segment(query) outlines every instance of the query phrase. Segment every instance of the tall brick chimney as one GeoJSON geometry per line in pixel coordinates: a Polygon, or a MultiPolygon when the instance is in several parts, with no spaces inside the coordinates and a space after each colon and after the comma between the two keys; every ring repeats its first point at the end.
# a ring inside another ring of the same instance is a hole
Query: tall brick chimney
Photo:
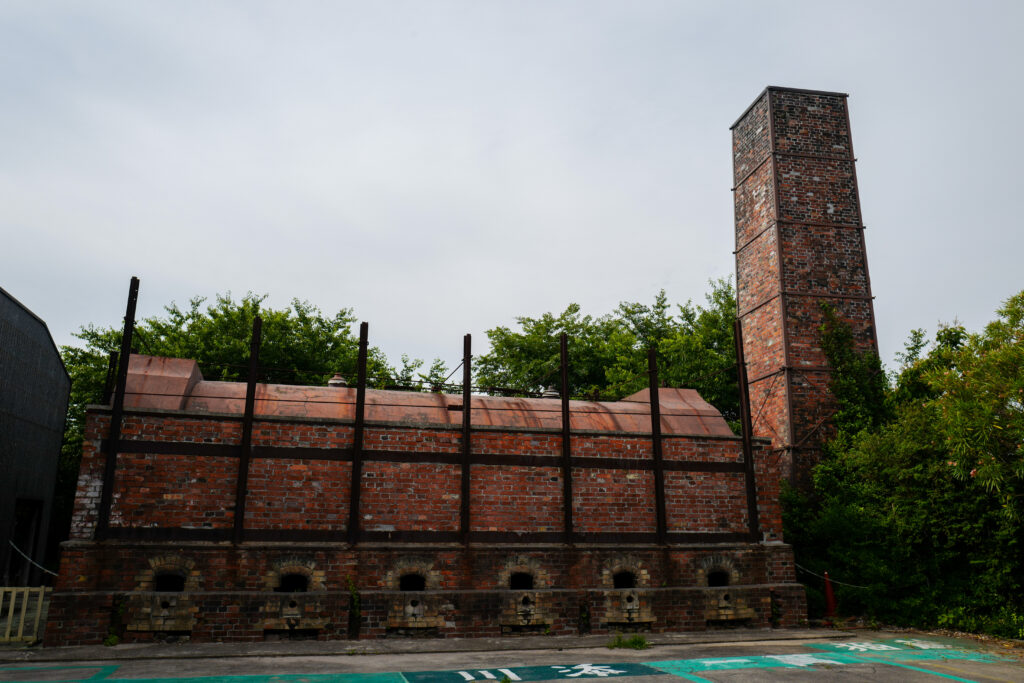
{"type": "Polygon", "coordinates": [[[738,311],[743,331],[754,433],[772,439],[774,452],[795,484],[808,484],[811,468],[819,459],[823,442],[831,435],[830,419],[835,407],[829,391],[830,371],[820,346],[821,302],[826,302],[852,327],[857,346],[878,350],[846,94],[775,87],[768,87],[732,126],[738,311]]]}

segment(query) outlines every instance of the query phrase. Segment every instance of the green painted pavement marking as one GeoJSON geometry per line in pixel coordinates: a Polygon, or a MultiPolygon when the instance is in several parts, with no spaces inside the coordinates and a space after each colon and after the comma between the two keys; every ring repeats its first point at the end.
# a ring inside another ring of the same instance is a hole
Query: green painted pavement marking
{"type": "Polygon", "coordinates": [[[996,655],[973,651],[957,650],[934,650],[925,652],[915,651],[900,651],[879,653],[861,654],[855,655],[863,659],[871,657],[881,658],[894,661],[918,661],[941,660],[954,660],[988,662],[998,661],[1005,658],[996,655]]]}
{"type": "Polygon", "coordinates": [[[497,683],[505,679],[514,683],[519,681],[578,680],[631,676],[659,675],[663,673],[644,664],[630,663],[600,664],[585,663],[572,665],[559,665],[439,671],[402,672],[408,683],[468,683],[473,682],[484,683],[491,681],[497,683]]]}
{"type": "MultiPolygon", "coordinates": [[[[396,672],[389,673],[363,673],[254,675],[176,677],[133,679],[128,678],[106,679],[120,683],[185,683],[189,682],[202,683],[407,683],[401,674],[396,672]]],[[[32,677],[32,683],[77,683],[104,679],[116,670],[118,666],[107,666],[99,675],[69,678],[65,677],[45,678],[32,677]]],[[[2,673],[14,671],[67,671],[75,669],[96,669],[101,667],[77,667],[29,667],[0,669],[0,681],[21,680],[5,678],[2,673]]]]}
{"type": "Polygon", "coordinates": [[[677,672],[672,674],[673,676],[697,683],[715,683],[709,679],[704,678],[691,673],[677,672]]]}
{"type": "Polygon", "coordinates": [[[806,668],[817,664],[828,665],[840,665],[853,664],[860,661],[858,657],[840,653],[818,654],[801,654],[715,658],[648,662],[648,665],[678,676],[695,673],[728,670],[778,668],[806,668]]]}
{"type": "MultiPolygon", "coordinates": [[[[644,663],[587,664],[538,667],[524,667],[435,671],[403,672],[408,683],[498,683],[506,679],[512,683],[520,681],[583,680],[668,673],[692,681],[707,681],[696,674],[712,671],[747,669],[829,667],[869,663],[882,663],[902,668],[915,669],[909,662],[941,660],[994,661],[999,658],[984,653],[956,650],[945,644],[917,639],[901,639],[889,641],[860,641],[830,644],[822,648],[830,651],[795,654],[658,661],[644,663]]],[[[949,677],[936,673],[940,677],[949,677]]]]}
{"type": "MultiPolygon", "coordinates": [[[[805,668],[819,665],[826,666],[838,666],[863,663],[881,663],[903,668],[917,669],[906,662],[944,660],[960,660],[986,662],[999,661],[999,657],[983,653],[946,649],[903,650],[891,645],[889,650],[879,651],[877,647],[866,649],[870,654],[856,652],[831,651],[822,653],[736,657],[648,662],[648,665],[678,676],[702,672],[728,670],[774,668],[805,668]]],[[[874,640],[855,644],[859,647],[865,644],[878,645],[874,640]]],[[[920,668],[941,677],[947,676],[920,668]]]]}
{"type": "Polygon", "coordinates": [[[807,645],[815,649],[842,652],[863,653],[880,652],[889,653],[903,651],[965,651],[963,644],[951,640],[944,642],[938,640],[915,638],[893,638],[887,639],[856,641],[817,643],[807,645]]]}
{"type": "MultiPolygon", "coordinates": [[[[922,672],[950,680],[963,681],[968,680],[911,665],[914,661],[957,660],[988,662],[1005,659],[997,655],[959,649],[938,641],[915,638],[896,639],[821,643],[811,645],[817,652],[796,654],[675,660],[643,663],[581,664],[417,672],[256,675],[177,677],[137,679],[117,679],[118,683],[314,683],[501,683],[506,679],[511,683],[522,681],[576,680],[669,674],[700,683],[711,683],[698,675],[702,672],[747,669],[829,667],[867,663],[888,665],[922,672]]],[[[19,680],[4,677],[3,672],[33,672],[32,683],[65,683],[108,680],[119,666],[40,666],[0,667],[0,680],[19,680]],[[37,677],[41,672],[53,672],[53,677],[37,677]]]]}
{"type": "Polygon", "coordinates": [[[0,667],[0,681],[30,680],[28,679],[11,678],[5,677],[4,672],[30,671],[35,672],[81,672],[81,675],[57,676],[43,679],[36,677],[29,679],[35,683],[45,680],[49,683],[88,681],[96,681],[105,679],[117,670],[118,665],[96,665],[92,666],[82,665],[73,665],[69,666],[30,666],[0,667]],[[96,671],[91,676],[85,675],[84,671],[96,671]]]}
{"type": "Polygon", "coordinates": [[[899,663],[886,658],[861,656],[861,659],[870,662],[875,662],[890,666],[926,673],[938,677],[958,681],[965,683],[977,683],[972,679],[967,679],[931,670],[899,663]]]}
{"type": "Polygon", "coordinates": [[[313,683],[405,683],[405,680],[399,672],[389,673],[344,673],[320,674],[236,675],[232,676],[152,678],[140,679],[116,679],[117,683],[183,683],[187,682],[208,683],[302,683],[306,682],[313,683]]]}

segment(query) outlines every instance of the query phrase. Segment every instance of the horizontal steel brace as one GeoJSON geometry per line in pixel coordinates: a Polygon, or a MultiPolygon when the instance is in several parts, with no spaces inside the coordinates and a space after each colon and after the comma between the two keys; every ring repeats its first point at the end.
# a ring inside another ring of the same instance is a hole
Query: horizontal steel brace
{"type": "MultiPolygon", "coordinates": [[[[108,539],[122,541],[192,541],[221,542],[231,540],[232,529],[185,529],[173,527],[111,527],[108,539]]],[[[318,542],[344,544],[347,537],[346,530],[328,529],[244,529],[243,542],[318,542]]],[[[360,543],[459,543],[461,536],[460,531],[423,531],[407,530],[381,531],[361,530],[359,534],[360,543]]],[[[564,532],[469,531],[468,540],[473,543],[547,543],[562,544],[564,532]]],[[[653,532],[577,532],[573,534],[574,542],[614,545],[631,544],[655,545],[658,535],[653,532]]],[[[667,542],[680,544],[703,543],[753,542],[747,532],[669,532],[665,534],[667,542]]]]}
{"type": "MultiPolygon", "coordinates": [[[[137,440],[121,440],[117,453],[122,453],[237,458],[239,446],[235,445],[137,440]]],[[[257,459],[280,459],[352,461],[352,450],[309,447],[282,447],[252,446],[252,458],[257,459]]],[[[363,461],[407,463],[461,464],[461,454],[406,451],[362,450],[363,461]]],[[[516,466],[561,468],[563,461],[561,455],[537,455],[472,453],[471,464],[479,466],[516,466]]],[[[572,468],[598,469],[653,470],[653,460],[642,458],[571,456],[572,468]]],[[[743,462],[711,461],[687,461],[665,460],[663,464],[665,470],[699,472],[743,472],[743,462]]]]}

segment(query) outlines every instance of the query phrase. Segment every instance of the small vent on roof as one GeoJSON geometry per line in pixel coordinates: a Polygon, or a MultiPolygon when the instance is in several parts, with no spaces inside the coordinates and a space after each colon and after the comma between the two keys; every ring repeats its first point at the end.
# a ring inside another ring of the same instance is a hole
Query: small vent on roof
{"type": "Polygon", "coordinates": [[[542,394],[541,398],[560,398],[560,395],[556,388],[552,385],[547,387],[542,394]]]}
{"type": "Polygon", "coordinates": [[[334,376],[329,379],[327,383],[327,387],[337,387],[335,388],[347,387],[348,385],[346,381],[343,376],[339,373],[335,373],[334,376]]]}

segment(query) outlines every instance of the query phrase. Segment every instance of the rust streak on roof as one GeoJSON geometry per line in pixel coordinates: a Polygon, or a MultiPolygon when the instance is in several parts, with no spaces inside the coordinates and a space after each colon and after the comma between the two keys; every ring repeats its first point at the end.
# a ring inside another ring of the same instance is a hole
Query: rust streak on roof
{"type": "MultiPolygon", "coordinates": [[[[130,361],[125,407],[131,409],[179,410],[195,413],[243,414],[246,383],[203,380],[197,361],[132,354],[130,361]]],[[[354,420],[356,389],[349,387],[328,387],[261,384],[256,389],[254,410],[257,417],[294,417],[340,420],[354,420]]],[[[366,393],[366,421],[418,424],[459,425],[462,420],[462,395],[368,389],[366,393]]],[[[495,427],[561,429],[561,405],[559,399],[528,399],[473,395],[471,423],[475,427],[495,427]]],[[[645,389],[616,402],[570,401],[571,428],[575,431],[650,433],[649,390],[645,389]]],[[[659,390],[662,434],[734,436],[718,410],[706,402],[692,389],[664,388],[659,390]]]]}

